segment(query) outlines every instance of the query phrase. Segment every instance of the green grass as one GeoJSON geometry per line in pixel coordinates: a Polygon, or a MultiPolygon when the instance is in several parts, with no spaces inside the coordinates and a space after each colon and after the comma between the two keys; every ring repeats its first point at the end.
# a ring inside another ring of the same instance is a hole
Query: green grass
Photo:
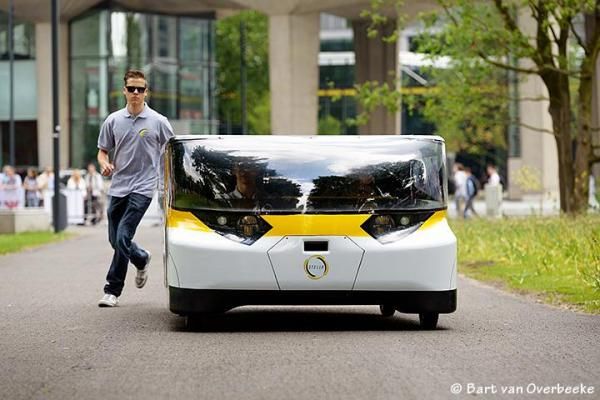
{"type": "Polygon", "coordinates": [[[451,221],[451,225],[458,239],[459,272],[475,279],[497,283],[519,292],[535,294],[551,304],[567,305],[579,310],[600,314],[600,215],[589,215],[576,218],[558,217],[536,217],[495,220],[482,219],[463,221],[451,221]]]}
{"type": "Polygon", "coordinates": [[[20,251],[26,248],[29,248],[52,242],[60,241],[72,236],[73,235],[65,232],[63,232],[56,234],[50,231],[42,231],[40,232],[27,232],[15,234],[0,234],[0,255],[20,251]]]}

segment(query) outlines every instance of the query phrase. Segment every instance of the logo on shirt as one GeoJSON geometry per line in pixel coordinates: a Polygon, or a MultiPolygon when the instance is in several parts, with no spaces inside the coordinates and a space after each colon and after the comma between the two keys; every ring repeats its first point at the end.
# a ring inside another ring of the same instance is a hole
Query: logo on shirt
{"type": "Polygon", "coordinates": [[[139,135],[139,136],[143,138],[148,132],[148,129],[146,128],[141,129],[138,133],[139,135]]]}

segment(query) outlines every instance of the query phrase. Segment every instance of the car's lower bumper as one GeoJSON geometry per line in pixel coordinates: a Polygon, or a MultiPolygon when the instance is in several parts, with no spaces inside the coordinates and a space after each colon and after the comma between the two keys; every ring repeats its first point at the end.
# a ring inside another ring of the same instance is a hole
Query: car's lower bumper
{"type": "Polygon", "coordinates": [[[393,305],[398,311],[406,313],[421,313],[425,312],[448,313],[455,312],[457,305],[457,290],[437,291],[314,291],[292,290],[222,290],[178,288],[169,286],[169,304],[171,312],[182,315],[187,315],[199,313],[222,312],[243,305],[375,305],[386,304],[393,305]]]}

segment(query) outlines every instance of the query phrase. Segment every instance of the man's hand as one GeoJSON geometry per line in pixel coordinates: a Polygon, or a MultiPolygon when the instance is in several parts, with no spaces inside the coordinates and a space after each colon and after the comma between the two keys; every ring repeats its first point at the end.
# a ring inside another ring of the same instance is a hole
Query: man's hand
{"type": "Polygon", "coordinates": [[[100,169],[101,175],[106,176],[110,176],[113,172],[115,167],[114,166],[109,160],[108,152],[100,148],[97,157],[98,162],[100,169]]]}
{"type": "Polygon", "coordinates": [[[100,163],[101,174],[104,176],[109,176],[113,173],[114,169],[114,165],[112,163],[108,162],[105,161],[105,162],[100,163]]]}

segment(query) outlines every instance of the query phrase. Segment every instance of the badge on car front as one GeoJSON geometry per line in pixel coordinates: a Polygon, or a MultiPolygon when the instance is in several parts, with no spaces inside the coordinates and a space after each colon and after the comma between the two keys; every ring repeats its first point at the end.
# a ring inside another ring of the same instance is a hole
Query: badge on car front
{"type": "Polygon", "coordinates": [[[324,256],[318,255],[313,255],[305,260],[304,265],[304,269],[306,274],[309,279],[316,280],[320,279],[327,275],[329,268],[328,264],[324,256]]]}

